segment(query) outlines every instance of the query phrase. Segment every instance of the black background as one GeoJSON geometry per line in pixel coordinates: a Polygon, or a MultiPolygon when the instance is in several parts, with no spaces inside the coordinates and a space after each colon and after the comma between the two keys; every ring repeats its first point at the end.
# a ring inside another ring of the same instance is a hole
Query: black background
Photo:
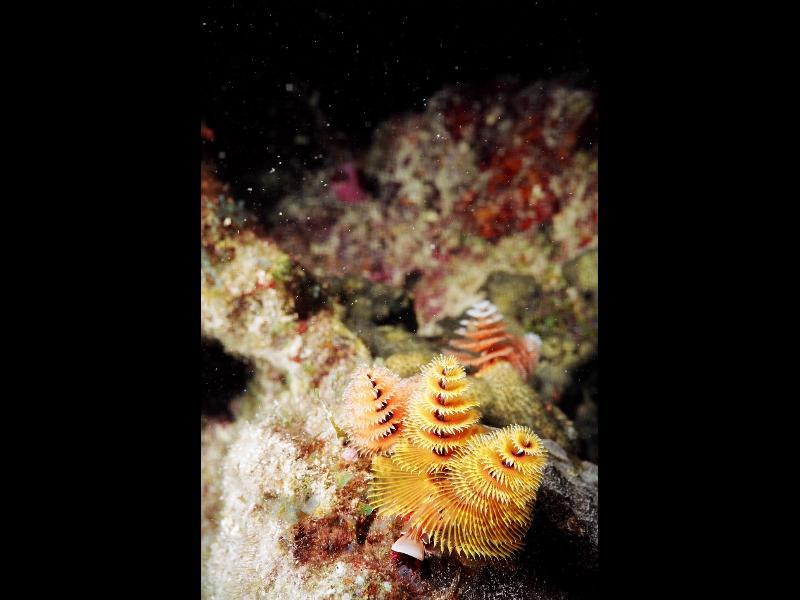
{"type": "MultiPolygon", "coordinates": [[[[35,383],[7,400],[7,434],[20,433],[6,462],[24,478],[8,489],[29,511],[6,520],[23,530],[13,554],[33,568],[22,584],[41,593],[44,586],[103,597],[129,591],[139,597],[197,597],[199,577],[198,319],[198,162],[204,151],[197,136],[200,119],[219,129],[218,144],[229,150],[231,175],[237,190],[264,165],[262,156],[238,154],[258,143],[258,131],[242,133],[242,114],[217,121],[225,103],[212,79],[208,48],[236,55],[200,25],[222,17],[243,24],[248,11],[231,1],[213,9],[174,5],[132,9],[67,7],[45,13],[37,6],[28,44],[15,47],[14,62],[23,54],[32,60],[7,98],[25,97],[31,111],[8,111],[8,124],[24,127],[23,143],[7,143],[17,157],[35,157],[28,171],[13,174],[27,189],[7,196],[7,231],[21,230],[25,239],[5,256],[9,266],[28,256],[20,274],[7,277],[8,294],[30,306],[32,315],[8,320],[26,324],[25,345],[7,345],[30,373],[8,373],[9,383],[35,383]]],[[[374,36],[374,61],[396,59],[398,52],[381,52],[381,44],[412,56],[436,32],[459,40],[450,51],[458,58],[487,49],[499,56],[505,44],[531,49],[543,37],[555,62],[535,59],[531,77],[586,68],[600,89],[600,378],[600,434],[604,463],[599,485],[602,588],[613,597],[717,593],[727,580],[742,588],[756,547],[741,539],[747,524],[782,529],[779,509],[773,524],[754,508],[759,488],[752,462],[771,427],[732,425],[731,415],[760,416],[749,404],[762,399],[748,384],[743,354],[756,310],[752,306],[732,316],[725,308],[740,295],[748,262],[732,255],[765,215],[751,206],[764,197],[737,176],[754,172],[745,149],[773,158],[776,154],[744,137],[759,128],[759,108],[736,103],[743,91],[763,92],[761,72],[773,58],[753,59],[755,18],[731,25],[731,10],[667,5],[602,6],[598,17],[564,3],[568,25],[587,34],[580,44],[566,39],[557,19],[520,19],[519,3],[490,3],[472,18],[474,35],[458,37],[470,18],[466,3],[429,3],[407,29],[391,23],[401,9],[368,3],[389,24],[381,32],[370,26],[356,5],[331,4],[325,11],[350,24],[352,33],[326,49],[346,57],[356,36],[374,36]],[[702,584],[714,558],[723,558],[726,569],[702,584]],[[752,209],[741,212],[731,207],[741,196],[752,209]],[[727,364],[715,364],[712,358],[728,350],[727,364]],[[736,241],[718,239],[726,231],[737,233],[736,241]],[[751,222],[730,223],[737,214],[751,222]],[[525,35],[506,35],[511,26],[525,35]]],[[[422,98],[452,76],[438,65],[440,79],[375,77],[359,94],[422,98]]],[[[357,144],[363,109],[376,120],[396,107],[362,100],[350,107],[336,101],[335,127],[357,144]]],[[[302,73],[341,73],[342,60],[320,62],[305,48],[289,59],[298,82],[302,73]]],[[[291,18],[274,27],[281,38],[306,39],[312,10],[295,3],[291,18]]],[[[286,77],[263,73],[263,85],[285,86],[286,77]]],[[[515,70],[486,61],[491,75],[515,70]]],[[[421,52],[417,64],[438,64],[435,57],[421,52]]]]}

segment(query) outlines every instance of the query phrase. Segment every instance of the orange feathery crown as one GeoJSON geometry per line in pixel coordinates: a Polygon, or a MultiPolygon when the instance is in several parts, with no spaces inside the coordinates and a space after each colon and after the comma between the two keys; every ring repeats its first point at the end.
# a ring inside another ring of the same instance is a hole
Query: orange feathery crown
{"type": "Polygon", "coordinates": [[[363,456],[386,453],[398,439],[403,422],[408,397],[411,390],[410,380],[404,380],[386,368],[378,366],[361,366],[354,371],[343,393],[347,421],[346,426],[352,444],[363,456]]]}
{"type": "Polygon", "coordinates": [[[484,300],[477,303],[465,313],[471,318],[460,320],[462,327],[454,331],[465,339],[450,341],[450,347],[456,350],[456,356],[464,365],[476,369],[475,376],[480,376],[488,366],[500,360],[509,361],[526,379],[532,375],[538,363],[540,342],[535,334],[529,334],[522,338],[518,338],[507,331],[502,316],[491,302],[484,300]]]}

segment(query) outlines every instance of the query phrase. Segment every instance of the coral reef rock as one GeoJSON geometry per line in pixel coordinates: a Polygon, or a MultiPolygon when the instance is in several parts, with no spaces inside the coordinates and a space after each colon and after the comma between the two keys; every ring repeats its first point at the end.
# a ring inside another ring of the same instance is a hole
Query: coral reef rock
{"type": "Polygon", "coordinates": [[[563,266],[564,275],[569,283],[585,293],[593,293],[597,291],[598,285],[598,255],[597,250],[591,250],[580,255],[563,266]]]}
{"type": "Polygon", "coordinates": [[[490,274],[482,287],[487,292],[487,296],[505,318],[521,324],[525,323],[532,308],[536,303],[539,290],[536,279],[528,275],[515,274],[503,271],[497,271],[490,274]]]}
{"type": "Polygon", "coordinates": [[[598,556],[598,468],[595,464],[585,461],[575,463],[568,459],[566,453],[551,442],[545,440],[551,459],[546,470],[537,502],[537,511],[526,542],[528,547],[533,550],[532,556],[543,559],[541,565],[552,569],[553,578],[565,582],[577,592],[581,591],[585,593],[596,591],[599,585],[597,579],[599,573],[598,556]]]}
{"type": "Polygon", "coordinates": [[[316,434],[329,419],[322,405],[335,408],[344,379],[360,361],[370,360],[370,353],[359,338],[341,322],[335,306],[331,306],[318,284],[271,241],[261,236],[255,227],[245,225],[245,217],[234,227],[220,207],[229,205],[223,198],[203,195],[201,205],[203,228],[203,245],[201,255],[201,331],[204,336],[218,340],[229,353],[247,359],[257,373],[251,387],[276,391],[270,394],[254,393],[255,397],[270,405],[273,416],[280,416],[283,427],[304,426],[316,434]]]}
{"type": "Polygon", "coordinates": [[[424,112],[391,119],[377,128],[372,146],[350,169],[377,183],[370,192],[359,188],[357,204],[340,194],[341,166],[334,165],[306,174],[304,188],[283,198],[269,217],[269,226],[278,244],[318,277],[361,277],[400,288],[407,287],[414,298],[414,310],[422,335],[437,335],[439,319],[457,316],[485,295],[479,290],[490,273],[499,269],[517,274],[540,277],[550,270],[597,246],[597,145],[594,125],[597,115],[593,93],[566,84],[542,82],[523,87],[512,82],[498,82],[482,89],[448,88],[431,97],[424,112]]]}
{"type": "Polygon", "coordinates": [[[370,326],[385,325],[399,325],[412,332],[417,330],[416,318],[413,309],[413,300],[405,289],[367,280],[361,277],[327,277],[322,280],[322,288],[330,296],[336,299],[345,309],[344,322],[361,336],[363,330],[369,330],[370,326]]]}
{"type": "Polygon", "coordinates": [[[425,338],[413,334],[402,327],[391,325],[380,325],[376,327],[360,330],[359,334],[365,341],[375,356],[387,357],[395,354],[416,352],[421,353],[433,353],[435,349],[434,344],[425,338]]]}

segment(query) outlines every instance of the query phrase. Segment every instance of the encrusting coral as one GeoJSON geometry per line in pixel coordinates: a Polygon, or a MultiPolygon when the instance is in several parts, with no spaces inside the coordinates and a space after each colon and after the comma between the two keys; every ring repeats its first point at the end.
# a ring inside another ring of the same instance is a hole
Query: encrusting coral
{"type": "Polygon", "coordinates": [[[565,448],[572,449],[577,435],[572,423],[557,406],[544,402],[540,395],[524,381],[516,369],[508,362],[498,361],[487,368],[480,377],[475,379],[474,386],[475,394],[481,403],[481,408],[485,422],[495,426],[501,426],[512,423],[528,426],[541,436],[552,440],[565,448]]]}
{"type": "MultiPolygon", "coordinates": [[[[343,499],[350,501],[359,477],[345,487],[350,472],[343,466],[340,441],[331,422],[343,420],[338,401],[347,375],[372,356],[361,340],[341,322],[339,310],[325,301],[323,293],[286,254],[256,227],[253,218],[227,196],[226,187],[217,181],[210,170],[204,168],[201,201],[201,331],[205,337],[219,341],[228,353],[244,358],[255,372],[242,396],[233,400],[235,421],[227,425],[211,421],[204,423],[202,453],[203,474],[201,596],[213,600],[233,598],[295,597],[314,598],[330,597],[329,588],[340,590],[339,595],[381,586],[388,576],[376,565],[367,569],[345,561],[306,566],[306,550],[294,548],[295,529],[335,514],[338,519],[355,522],[357,506],[340,509],[343,499]]],[[[319,551],[332,560],[338,547],[332,540],[335,533],[325,530],[319,551]]]]}
{"type": "Polygon", "coordinates": [[[409,377],[419,372],[420,367],[428,362],[435,356],[435,352],[421,351],[415,351],[411,352],[404,352],[393,354],[385,359],[385,366],[402,377],[409,377]]]}
{"type": "Polygon", "coordinates": [[[469,318],[460,321],[462,327],[454,331],[465,339],[450,340],[450,347],[456,350],[455,356],[467,366],[476,369],[476,376],[480,376],[486,368],[499,360],[509,361],[526,379],[532,375],[538,362],[541,340],[534,334],[528,334],[522,338],[518,338],[507,331],[502,315],[490,301],[484,300],[477,303],[465,312],[469,318]]]}
{"type": "MultiPolygon", "coordinates": [[[[533,506],[546,462],[547,453],[535,432],[527,427],[515,425],[487,433],[487,428],[480,424],[479,402],[473,394],[463,366],[451,355],[440,355],[423,367],[418,378],[406,380],[416,388],[410,397],[399,440],[392,447],[392,453],[374,456],[372,466],[375,477],[369,492],[370,503],[384,516],[397,516],[407,518],[407,531],[392,548],[419,558],[424,557],[424,543],[429,542],[442,551],[470,558],[507,558],[522,547],[525,534],[531,522],[533,506]]],[[[348,391],[360,385],[370,392],[361,382],[365,374],[359,368],[352,378],[348,391]]],[[[374,421],[374,404],[360,403],[358,407],[374,421]]],[[[350,430],[351,439],[356,439],[362,432],[350,430]]]]}

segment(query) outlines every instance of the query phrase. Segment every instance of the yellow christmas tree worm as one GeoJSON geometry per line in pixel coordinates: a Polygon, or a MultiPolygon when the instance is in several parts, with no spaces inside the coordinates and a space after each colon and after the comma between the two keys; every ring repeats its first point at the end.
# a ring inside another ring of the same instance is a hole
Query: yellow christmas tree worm
{"type": "Polygon", "coordinates": [[[471,558],[507,558],[522,547],[524,537],[532,519],[532,509],[548,457],[541,441],[532,430],[519,426],[509,426],[504,429],[472,439],[464,452],[451,466],[439,486],[439,493],[413,513],[408,523],[412,535],[428,537],[434,546],[445,552],[454,553],[471,558]]]}
{"type": "Polygon", "coordinates": [[[405,517],[432,501],[439,494],[443,477],[442,473],[417,473],[401,469],[394,460],[388,457],[378,456],[373,459],[372,468],[375,477],[369,491],[369,501],[372,506],[378,509],[382,516],[396,516],[405,517]]]}
{"type": "Polygon", "coordinates": [[[479,403],[469,391],[469,386],[464,369],[453,356],[440,355],[421,369],[416,388],[409,401],[404,434],[394,449],[393,460],[401,469],[416,473],[439,471],[456,457],[469,439],[483,430],[479,424],[480,414],[476,409],[479,403]]]}
{"type": "Polygon", "coordinates": [[[374,478],[368,493],[370,503],[385,517],[401,517],[407,520],[407,530],[392,548],[423,559],[425,543],[430,543],[440,551],[470,558],[507,558],[520,549],[532,519],[532,512],[547,460],[547,453],[536,433],[526,426],[514,425],[489,432],[479,422],[478,402],[470,390],[464,369],[454,356],[438,356],[422,368],[419,376],[403,380],[387,369],[374,367],[357,370],[347,387],[348,410],[351,414],[350,438],[367,442],[369,451],[375,453],[372,464],[374,478]],[[407,394],[412,390],[406,404],[394,404],[393,399],[407,394]],[[396,406],[389,419],[375,415],[396,406]],[[386,428],[390,422],[394,427],[390,432],[386,428]]]}

